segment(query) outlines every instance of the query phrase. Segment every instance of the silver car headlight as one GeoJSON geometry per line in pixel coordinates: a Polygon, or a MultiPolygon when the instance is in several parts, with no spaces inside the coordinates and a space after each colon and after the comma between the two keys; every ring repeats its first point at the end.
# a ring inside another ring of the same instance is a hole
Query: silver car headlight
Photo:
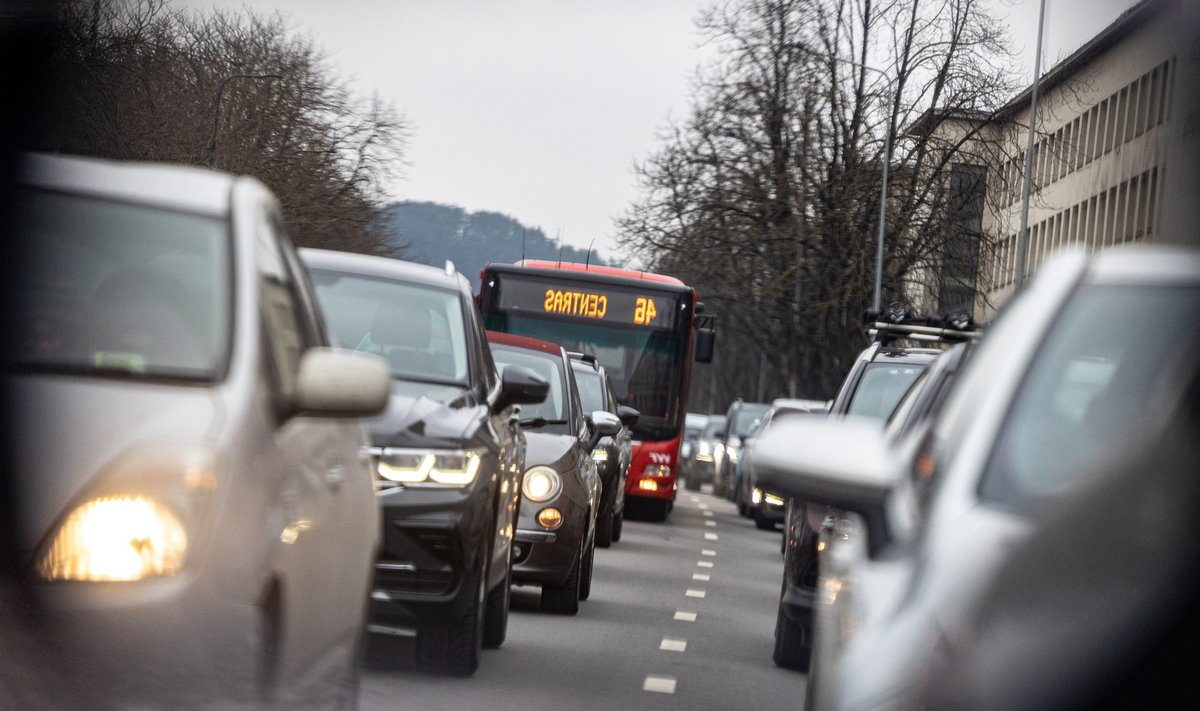
{"type": "Polygon", "coordinates": [[[462,487],[473,482],[478,472],[481,461],[480,452],[473,450],[436,450],[377,447],[370,450],[378,476],[385,482],[404,485],[462,487]]]}
{"type": "Polygon", "coordinates": [[[537,503],[545,502],[555,497],[561,492],[562,486],[561,476],[551,468],[544,466],[535,466],[526,471],[522,481],[522,492],[526,500],[537,503]]]}
{"type": "Polygon", "coordinates": [[[59,522],[37,558],[37,571],[45,580],[60,581],[126,582],[177,574],[183,569],[198,532],[198,526],[217,483],[215,456],[204,446],[180,445],[136,449],[116,462],[92,487],[90,496],[71,508],[59,522]]]}

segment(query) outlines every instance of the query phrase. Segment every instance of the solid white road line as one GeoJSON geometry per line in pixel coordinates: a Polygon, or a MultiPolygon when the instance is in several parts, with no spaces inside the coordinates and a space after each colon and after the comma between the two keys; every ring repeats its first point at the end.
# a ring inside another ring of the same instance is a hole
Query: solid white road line
{"type": "Polygon", "coordinates": [[[686,597],[703,598],[706,596],[706,592],[704,590],[694,589],[687,589],[685,595],[686,597]]]}
{"type": "Polygon", "coordinates": [[[708,568],[713,568],[715,563],[708,561],[704,561],[702,560],[697,562],[697,567],[708,568]]]}
{"type": "Polygon", "coordinates": [[[684,652],[686,651],[687,641],[683,639],[664,637],[661,642],[659,649],[663,651],[684,652]]]}
{"type": "Polygon", "coordinates": [[[674,614],[674,620],[692,622],[696,621],[697,616],[697,612],[676,611],[674,614]]]}
{"type": "Polygon", "coordinates": [[[676,679],[671,677],[647,675],[642,688],[645,691],[657,693],[674,694],[676,687],[676,679]]]}
{"type": "Polygon", "coordinates": [[[693,580],[702,581],[706,582],[710,580],[711,576],[707,574],[695,573],[691,576],[693,580]]]}
{"type": "Polygon", "coordinates": [[[705,556],[715,556],[716,554],[717,553],[713,550],[707,549],[702,549],[701,553],[705,556]]]}

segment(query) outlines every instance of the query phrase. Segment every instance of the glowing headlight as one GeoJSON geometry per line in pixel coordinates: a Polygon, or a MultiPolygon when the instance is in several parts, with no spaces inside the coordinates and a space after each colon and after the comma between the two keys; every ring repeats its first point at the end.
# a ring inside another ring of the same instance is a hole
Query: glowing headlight
{"type": "Polygon", "coordinates": [[[738,459],[738,449],[732,446],[728,446],[726,450],[728,457],[731,463],[737,463],[738,459]]]}
{"type": "Polygon", "coordinates": [[[48,580],[109,581],[133,581],[152,576],[173,575],[181,570],[188,545],[187,535],[179,519],[166,507],[146,497],[126,495],[92,499],[74,509],[62,523],[40,562],[40,574],[48,580]]]}
{"type": "Polygon", "coordinates": [[[762,490],[758,488],[754,488],[751,495],[751,500],[753,504],[757,505],[761,503],[763,498],[763,494],[762,490]]]}
{"type": "Polygon", "coordinates": [[[712,446],[710,442],[706,441],[702,441],[698,446],[697,451],[697,457],[710,457],[712,454],[712,446]]]}
{"type": "Polygon", "coordinates": [[[608,460],[608,450],[601,448],[596,448],[591,452],[594,463],[606,463],[608,460]]]}
{"type": "Polygon", "coordinates": [[[769,493],[764,494],[764,499],[767,504],[778,507],[784,506],[786,503],[784,499],[780,497],[769,493]]]}
{"type": "Polygon", "coordinates": [[[723,443],[718,442],[713,445],[713,454],[714,458],[718,459],[722,457],[725,450],[725,447],[723,443]]]}
{"type": "Polygon", "coordinates": [[[393,448],[373,448],[371,452],[376,458],[376,469],[380,477],[388,481],[407,485],[420,484],[455,486],[465,486],[474,480],[480,465],[480,453],[472,451],[434,451],[393,448]]]}
{"type": "Polygon", "coordinates": [[[525,499],[534,502],[543,502],[551,499],[558,495],[562,487],[562,481],[560,475],[551,468],[543,466],[536,466],[531,468],[525,473],[522,483],[522,491],[525,499]]]}

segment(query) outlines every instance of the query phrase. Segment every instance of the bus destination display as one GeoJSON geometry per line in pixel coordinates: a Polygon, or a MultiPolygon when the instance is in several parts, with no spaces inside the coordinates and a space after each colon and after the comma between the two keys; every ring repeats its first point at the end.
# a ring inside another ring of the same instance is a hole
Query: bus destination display
{"type": "Polygon", "coordinates": [[[500,281],[498,292],[499,308],[503,311],[522,312],[656,328],[672,329],[678,297],[672,294],[647,290],[637,290],[598,284],[572,284],[564,281],[532,279],[505,274],[500,281]]]}

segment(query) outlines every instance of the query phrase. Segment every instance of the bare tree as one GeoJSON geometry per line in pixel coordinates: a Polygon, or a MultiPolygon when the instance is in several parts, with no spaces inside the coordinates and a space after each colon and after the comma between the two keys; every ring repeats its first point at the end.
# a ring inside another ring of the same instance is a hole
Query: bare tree
{"type": "Polygon", "coordinates": [[[297,244],[390,255],[398,250],[388,239],[381,209],[386,181],[401,167],[408,131],[403,119],[376,97],[366,100],[355,97],[331,69],[311,39],[293,34],[279,15],[215,11],[197,14],[170,8],[165,0],[78,0],[64,5],[64,39],[59,54],[64,91],[59,124],[54,126],[45,150],[124,159],[162,161],[210,167],[260,178],[280,199],[290,234],[297,244]]]}

